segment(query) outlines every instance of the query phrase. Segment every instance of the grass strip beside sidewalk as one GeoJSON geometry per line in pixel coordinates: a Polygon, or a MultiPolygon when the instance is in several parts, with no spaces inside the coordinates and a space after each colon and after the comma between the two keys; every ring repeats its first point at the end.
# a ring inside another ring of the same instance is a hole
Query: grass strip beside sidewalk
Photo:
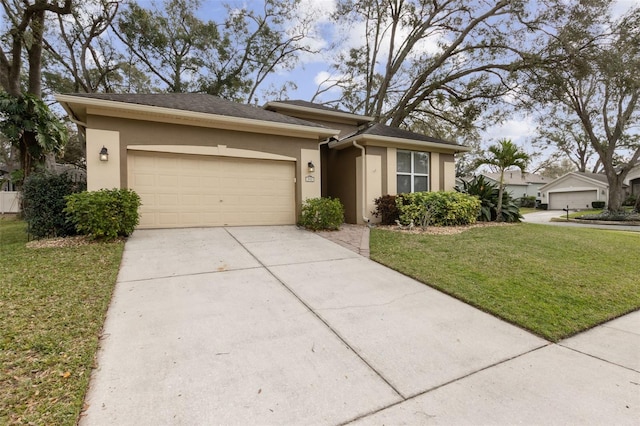
{"type": "Polygon", "coordinates": [[[640,308],[640,284],[636,254],[640,252],[640,233],[558,227],[525,223],[509,226],[481,227],[453,235],[408,234],[374,228],[371,233],[371,258],[420,281],[552,341],[556,341],[640,308]]]}
{"type": "Polygon", "coordinates": [[[24,222],[3,217],[0,221],[0,366],[0,424],[38,424],[75,425],[82,407],[107,308],[113,291],[124,246],[124,242],[96,243],[71,247],[45,248],[27,248],[24,222]]]}

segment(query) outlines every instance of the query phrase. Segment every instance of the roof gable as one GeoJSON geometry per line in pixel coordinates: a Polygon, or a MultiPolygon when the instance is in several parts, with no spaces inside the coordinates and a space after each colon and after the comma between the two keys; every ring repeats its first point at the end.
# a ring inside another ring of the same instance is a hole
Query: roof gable
{"type": "Polygon", "coordinates": [[[600,188],[608,188],[608,181],[606,176],[602,174],[591,173],[581,172],[570,172],[541,187],[540,190],[545,191],[551,188],[561,185],[565,182],[576,179],[588,185],[591,185],[600,188]]]}

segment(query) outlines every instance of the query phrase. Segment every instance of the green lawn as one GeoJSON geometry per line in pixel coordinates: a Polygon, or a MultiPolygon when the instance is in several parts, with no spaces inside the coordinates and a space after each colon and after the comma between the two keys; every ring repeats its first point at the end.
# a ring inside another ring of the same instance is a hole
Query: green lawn
{"type": "Polygon", "coordinates": [[[556,227],[533,224],[474,228],[455,235],[408,234],[374,228],[371,233],[371,258],[433,287],[445,292],[552,341],[556,341],[616,317],[640,308],[640,284],[636,254],[640,252],[640,233],[556,227]]]}
{"type": "Polygon", "coordinates": [[[0,366],[0,424],[75,425],[82,407],[106,311],[114,286],[124,244],[120,242],[61,248],[27,248],[24,222],[13,219],[1,218],[0,224],[0,366]]]}

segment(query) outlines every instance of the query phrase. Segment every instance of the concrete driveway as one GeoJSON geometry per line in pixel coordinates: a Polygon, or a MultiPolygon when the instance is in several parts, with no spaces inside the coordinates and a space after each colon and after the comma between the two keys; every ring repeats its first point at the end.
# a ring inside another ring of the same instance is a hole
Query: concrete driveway
{"type": "Polygon", "coordinates": [[[595,338],[583,334],[556,346],[358,255],[312,233],[288,227],[223,228],[138,231],[127,242],[118,280],[80,425],[227,425],[450,424],[635,424],[640,416],[640,316],[636,313],[594,330],[595,338]]]}

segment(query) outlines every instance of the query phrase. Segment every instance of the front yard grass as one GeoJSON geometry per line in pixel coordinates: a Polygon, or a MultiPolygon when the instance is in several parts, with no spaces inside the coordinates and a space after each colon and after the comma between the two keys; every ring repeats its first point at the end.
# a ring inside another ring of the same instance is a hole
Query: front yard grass
{"type": "Polygon", "coordinates": [[[515,225],[479,227],[454,235],[409,234],[374,228],[371,233],[371,258],[390,267],[492,314],[531,331],[554,342],[619,316],[640,308],[640,283],[636,253],[640,253],[640,234],[607,230],[567,228],[525,223],[515,225]]]}
{"type": "Polygon", "coordinates": [[[99,335],[114,286],[124,246],[123,242],[105,243],[63,248],[27,248],[24,221],[2,218],[0,222],[0,366],[0,424],[75,425],[81,410],[97,348],[99,335]]]}

